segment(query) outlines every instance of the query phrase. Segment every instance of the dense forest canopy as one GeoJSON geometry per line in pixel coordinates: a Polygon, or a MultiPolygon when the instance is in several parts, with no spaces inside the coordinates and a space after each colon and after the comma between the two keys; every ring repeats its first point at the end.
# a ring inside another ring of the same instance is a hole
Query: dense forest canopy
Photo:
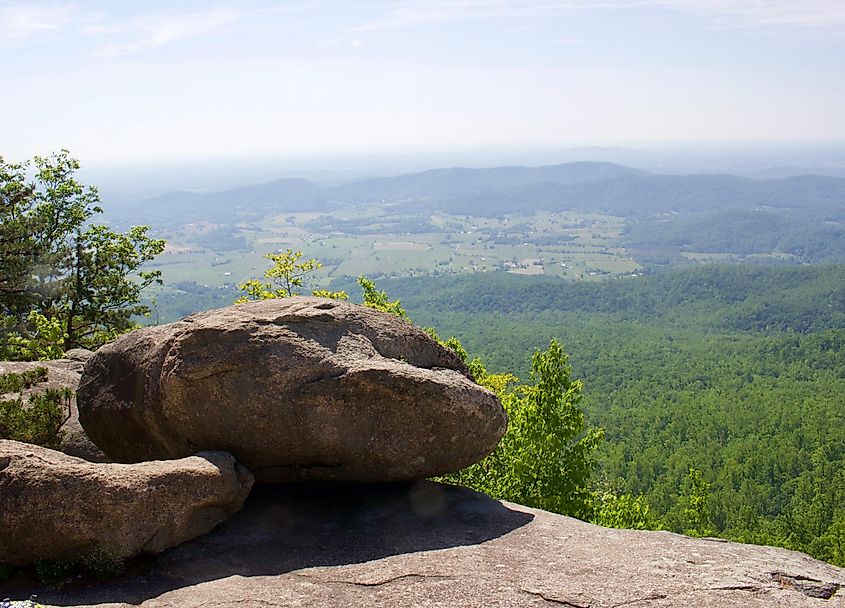
{"type": "Polygon", "coordinates": [[[501,275],[445,279],[413,278],[381,282],[390,293],[400,298],[414,320],[436,326],[443,335],[460,335],[469,351],[481,356],[491,368],[525,377],[527,355],[551,337],[560,337],[571,356],[573,375],[585,381],[583,405],[589,424],[605,429],[605,440],[598,452],[600,481],[619,494],[643,495],[663,527],[682,532],[686,526],[691,469],[698,471],[709,488],[706,504],[709,533],[742,541],[777,544],[805,551],[838,564],[845,564],[845,300],[845,267],[789,267],[785,268],[732,266],[703,268],[632,279],[590,284],[501,275]]]}

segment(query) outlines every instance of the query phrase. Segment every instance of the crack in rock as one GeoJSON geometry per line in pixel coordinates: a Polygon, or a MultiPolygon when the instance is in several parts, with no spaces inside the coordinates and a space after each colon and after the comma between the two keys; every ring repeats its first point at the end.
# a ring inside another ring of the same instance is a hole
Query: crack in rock
{"type": "Polygon", "coordinates": [[[591,608],[591,602],[587,600],[587,603],[580,603],[570,600],[553,597],[542,592],[525,589],[519,589],[524,593],[537,597],[547,602],[572,608],[591,608]]]}
{"type": "Polygon", "coordinates": [[[610,608],[617,608],[642,602],[654,601],[656,600],[665,599],[669,596],[667,594],[657,593],[653,593],[644,597],[626,601],[614,605],[610,608]]]}
{"type": "Polygon", "coordinates": [[[266,600],[250,597],[246,597],[244,598],[232,599],[228,600],[229,603],[240,604],[247,602],[251,605],[259,604],[274,607],[279,607],[285,605],[266,600]]]}
{"type": "Polygon", "coordinates": [[[408,573],[392,577],[382,580],[370,582],[366,582],[349,580],[321,580],[320,582],[332,584],[344,584],[365,587],[375,587],[390,584],[397,581],[405,579],[441,580],[447,580],[454,577],[443,575],[431,575],[412,573],[408,573]]]}
{"type": "Polygon", "coordinates": [[[717,587],[712,587],[703,589],[709,591],[744,591],[753,593],[764,592],[768,590],[766,588],[750,584],[739,584],[735,585],[729,585],[717,587]]]}
{"type": "Polygon", "coordinates": [[[841,587],[839,583],[825,582],[805,576],[799,575],[790,575],[780,571],[775,571],[770,573],[771,578],[783,588],[800,592],[809,597],[819,599],[829,600],[838,592],[841,587]]]}

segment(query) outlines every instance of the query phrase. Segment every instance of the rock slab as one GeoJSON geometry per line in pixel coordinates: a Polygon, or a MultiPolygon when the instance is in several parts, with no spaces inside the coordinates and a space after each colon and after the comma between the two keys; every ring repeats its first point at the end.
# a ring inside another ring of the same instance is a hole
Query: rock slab
{"type": "Polygon", "coordinates": [[[102,550],[124,557],[159,552],[206,533],[241,507],[253,483],[252,475],[225,452],[209,452],[179,460],[128,465],[89,462],[38,446],[7,440],[0,441],[0,565],[24,565],[35,561],[78,558],[91,551],[102,550]]]}
{"type": "Polygon", "coordinates": [[[672,533],[606,529],[555,514],[496,501],[469,490],[425,482],[379,486],[294,484],[284,488],[256,486],[242,510],[211,533],[151,559],[146,570],[110,582],[52,592],[36,586],[0,587],[0,597],[24,598],[35,592],[43,604],[108,608],[138,606],[142,608],[245,607],[446,607],[691,608],[743,608],[798,607],[835,608],[845,607],[845,571],[788,550],[685,537],[672,533]]]}
{"type": "Polygon", "coordinates": [[[427,477],[461,469],[483,458],[495,448],[506,427],[506,416],[496,396],[474,383],[456,353],[440,346],[423,331],[394,316],[357,305],[325,299],[296,297],[249,303],[193,315],[177,323],[134,331],[99,349],[86,365],[77,394],[82,426],[97,445],[111,458],[122,463],[181,457],[203,449],[229,451],[263,482],[314,480],[392,481],[427,477]]]}
{"type": "MultiPolygon", "coordinates": [[[[16,362],[4,361],[0,362],[0,374],[21,373],[32,371],[38,368],[46,368],[48,373],[45,381],[39,382],[23,392],[23,399],[25,403],[30,394],[46,391],[48,389],[57,389],[68,388],[75,392],[78,386],[84,365],[93,353],[84,349],[72,349],[66,353],[64,359],[34,362],[16,362]]],[[[63,453],[93,462],[108,462],[108,458],[86,435],[79,421],[76,399],[75,395],[70,399],[68,416],[61,428],[62,440],[58,449],[63,453]]]]}

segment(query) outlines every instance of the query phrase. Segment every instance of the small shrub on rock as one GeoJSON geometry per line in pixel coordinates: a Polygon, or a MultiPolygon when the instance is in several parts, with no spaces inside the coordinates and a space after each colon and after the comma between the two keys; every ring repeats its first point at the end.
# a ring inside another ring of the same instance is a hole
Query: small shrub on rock
{"type": "Polygon", "coordinates": [[[122,555],[116,548],[103,547],[99,547],[82,556],[78,561],[79,566],[83,572],[99,580],[105,580],[117,577],[125,571],[125,563],[122,555]]]}
{"type": "Polygon", "coordinates": [[[0,396],[8,397],[17,391],[18,395],[0,400],[0,439],[9,439],[55,449],[59,447],[62,436],[61,427],[70,415],[70,403],[73,393],[70,389],[49,389],[42,393],[32,394],[26,401],[20,392],[31,387],[35,384],[46,379],[48,371],[44,368],[37,369],[21,373],[3,374],[0,378],[0,396]]]}
{"type": "Polygon", "coordinates": [[[38,579],[41,583],[58,587],[62,586],[70,580],[75,574],[74,561],[70,560],[52,560],[48,561],[40,561],[36,563],[35,568],[38,579]]]}
{"type": "Polygon", "coordinates": [[[125,565],[123,556],[117,549],[106,547],[97,547],[83,554],[76,558],[60,560],[41,561],[36,564],[36,572],[39,579],[42,583],[61,587],[75,577],[88,577],[100,580],[105,580],[117,577],[125,571],[125,565]]]}
{"type": "Polygon", "coordinates": [[[0,608],[42,608],[44,607],[33,599],[37,596],[31,596],[31,598],[27,600],[19,601],[11,600],[7,598],[0,600],[0,608]]]}
{"type": "Polygon", "coordinates": [[[0,395],[8,393],[19,392],[25,389],[31,388],[34,384],[47,380],[48,376],[48,370],[44,367],[37,367],[37,368],[19,373],[12,373],[0,375],[0,395]]]}

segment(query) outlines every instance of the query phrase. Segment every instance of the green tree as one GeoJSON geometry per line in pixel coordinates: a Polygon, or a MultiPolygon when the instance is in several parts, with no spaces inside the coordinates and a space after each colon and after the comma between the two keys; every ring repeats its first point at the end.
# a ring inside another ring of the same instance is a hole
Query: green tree
{"type": "Polygon", "coordinates": [[[161,283],[159,271],[139,271],[143,263],[152,259],[163,251],[165,244],[163,240],[149,238],[147,225],[132,227],[125,234],[117,233],[103,225],[91,225],[74,237],[75,251],[71,258],[70,279],[58,303],[65,316],[65,350],[77,346],[99,346],[133,327],[132,316],[149,314],[149,307],[140,303],[142,290],[154,283],[161,283]]]}
{"type": "MultiPolygon", "coordinates": [[[[496,498],[590,520],[596,509],[597,495],[591,490],[591,476],[595,466],[593,455],[605,435],[602,429],[585,429],[584,416],[578,405],[581,399],[582,383],[572,379],[567,355],[558,341],[552,340],[546,352],[535,351],[532,359],[531,384],[514,386],[518,379],[510,373],[490,374],[479,358],[471,359],[459,339],[452,337],[444,341],[433,327],[425,331],[441,345],[454,351],[467,366],[475,381],[497,395],[504,406],[509,422],[507,431],[494,452],[480,462],[455,473],[439,477],[440,481],[467,486],[496,498]]],[[[643,497],[618,496],[612,505],[609,496],[604,496],[602,515],[607,526],[629,523],[637,527],[656,527],[643,497]]],[[[408,319],[399,300],[390,301],[385,292],[377,290],[373,282],[362,275],[358,281],[364,291],[364,305],[408,319]]]]}
{"type": "Polygon", "coordinates": [[[494,390],[502,401],[509,419],[508,430],[495,451],[479,463],[442,479],[446,481],[468,486],[497,498],[585,519],[592,515],[593,494],[590,488],[590,480],[594,466],[593,453],[602,441],[602,429],[585,429],[583,413],[577,406],[581,398],[582,383],[572,379],[568,358],[557,340],[552,340],[546,352],[537,351],[532,358],[531,383],[510,388],[510,384],[517,379],[510,375],[489,375],[478,360],[471,363],[477,382],[494,390]]]}
{"type": "MultiPolygon", "coordinates": [[[[591,478],[594,467],[593,454],[603,440],[603,429],[585,429],[583,412],[578,408],[583,384],[572,380],[567,356],[558,342],[553,339],[547,352],[536,352],[532,358],[531,385],[517,385],[518,378],[510,373],[489,373],[481,358],[472,358],[457,337],[442,339],[434,327],[424,330],[442,346],[451,350],[466,364],[474,380],[498,396],[509,417],[508,431],[495,451],[482,461],[461,471],[440,477],[440,481],[467,486],[495,497],[582,518],[607,527],[638,529],[660,529],[660,524],[642,495],[618,494],[607,489],[593,489],[591,478]]],[[[364,305],[409,319],[400,301],[390,301],[386,292],[377,290],[373,281],[362,276],[357,279],[364,292],[364,305]]]]}
{"type": "Polygon", "coordinates": [[[616,528],[646,530],[655,530],[660,528],[659,523],[652,513],[643,495],[633,496],[629,494],[620,495],[610,491],[595,492],[595,501],[591,521],[601,526],[616,528]]]}
{"type": "Polygon", "coordinates": [[[366,277],[360,275],[357,280],[363,291],[363,304],[368,307],[395,315],[399,317],[407,320],[408,316],[402,307],[399,300],[393,301],[389,301],[386,292],[377,290],[374,282],[366,277]]]}
{"type": "Polygon", "coordinates": [[[8,337],[7,349],[16,355],[15,358],[26,360],[47,360],[61,358],[65,352],[63,348],[66,336],[61,318],[49,318],[33,309],[28,316],[28,334],[25,336],[15,333],[8,337]]]}
{"type": "MultiPolygon", "coordinates": [[[[47,245],[36,236],[45,232],[46,220],[45,214],[38,214],[33,208],[34,185],[26,181],[27,164],[6,164],[0,156],[0,309],[7,318],[11,312],[26,309],[35,302],[35,294],[32,290],[32,277],[37,262],[47,245]]],[[[14,326],[14,319],[10,319],[6,324],[14,326]]]]}
{"type": "MultiPolygon", "coordinates": [[[[236,303],[243,303],[253,300],[261,300],[292,297],[302,295],[301,291],[306,276],[323,267],[322,263],[313,258],[300,261],[303,256],[303,251],[294,251],[290,248],[283,252],[277,253],[268,253],[263,256],[274,264],[264,274],[264,279],[270,279],[270,282],[263,282],[257,279],[251,279],[238,286],[246,294],[236,300],[236,303]]],[[[335,292],[324,290],[313,290],[312,295],[325,298],[345,300],[349,297],[344,291],[335,292]]]]}
{"type": "Polygon", "coordinates": [[[713,534],[713,527],[710,519],[708,505],[711,485],[704,480],[701,470],[690,468],[687,478],[682,489],[683,493],[682,498],[684,521],[684,533],[691,536],[709,536],[713,534]]]}
{"type": "Polygon", "coordinates": [[[813,543],[811,547],[811,554],[841,567],[845,567],[845,508],[840,508],[837,516],[825,532],[817,539],[813,543]]]}
{"type": "Polygon", "coordinates": [[[0,313],[3,317],[3,342],[0,346],[4,357],[25,358],[32,349],[27,346],[30,340],[43,341],[45,328],[58,324],[61,329],[59,346],[63,351],[76,347],[96,348],[113,337],[134,327],[131,317],[149,313],[148,307],[140,303],[142,290],[160,280],[160,271],[141,271],[142,265],[163,251],[165,241],[148,237],[148,227],[134,227],[124,234],[92,222],[93,217],[102,212],[96,188],[83,186],[74,176],[80,164],[65,150],[47,157],[36,157],[31,163],[7,164],[0,158],[0,289],[0,313]],[[32,179],[26,178],[32,164],[32,179]]]}

